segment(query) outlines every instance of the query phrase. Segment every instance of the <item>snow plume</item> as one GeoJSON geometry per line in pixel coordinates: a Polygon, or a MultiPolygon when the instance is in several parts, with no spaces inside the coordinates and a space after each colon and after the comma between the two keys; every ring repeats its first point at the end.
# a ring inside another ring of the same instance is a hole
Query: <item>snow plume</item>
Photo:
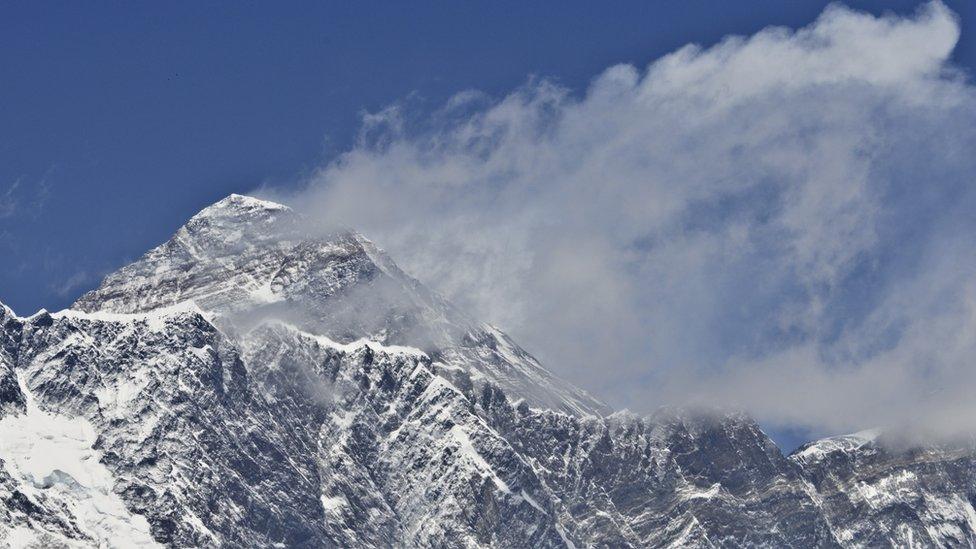
{"type": "Polygon", "coordinates": [[[432,114],[399,104],[365,118],[359,144],[319,170],[298,195],[276,196],[312,214],[357,228],[386,248],[408,272],[437,288],[460,306],[510,331],[551,368],[618,405],[643,410],[661,404],[698,402],[746,407],[764,422],[833,431],[911,422],[923,430],[975,428],[976,348],[976,191],[976,98],[972,85],[948,61],[961,31],[953,12],[933,1],[909,17],[876,17],[834,5],[804,29],[768,28],[750,37],[729,37],[709,48],[688,45],[641,68],[623,64],[607,68],[581,95],[544,80],[534,80],[499,100],[466,91],[432,114]]]}

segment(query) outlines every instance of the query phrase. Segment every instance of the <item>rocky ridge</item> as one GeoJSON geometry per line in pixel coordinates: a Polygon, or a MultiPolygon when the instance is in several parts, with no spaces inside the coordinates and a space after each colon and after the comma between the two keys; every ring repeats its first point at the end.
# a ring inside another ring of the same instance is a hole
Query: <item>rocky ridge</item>
{"type": "Polygon", "coordinates": [[[280,204],[234,195],[195,215],[172,239],[111,276],[67,311],[20,317],[0,305],[0,542],[13,547],[395,547],[456,547],[973,546],[976,529],[976,453],[971,445],[893,449],[873,432],[816,441],[785,457],[753,420],[741,414],[664,409],[648,417],[616,412],[550,373],[501,331],[471,320],[407,275],[365,238],[349,230],[322,230],[280,204]]]}

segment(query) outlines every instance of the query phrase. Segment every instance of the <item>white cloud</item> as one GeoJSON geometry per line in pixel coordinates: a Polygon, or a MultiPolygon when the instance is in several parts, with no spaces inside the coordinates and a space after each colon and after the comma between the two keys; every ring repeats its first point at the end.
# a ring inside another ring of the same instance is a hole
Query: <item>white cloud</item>
{"type": "Polygon", "coordinates": [[[90,283],[93,278],[87,271],[81,270],[76,272],[51,287],[57,295],[61,297],[67,297],[74,294],[80,288],[90,283]]]}
{"type": "Polygon", "coordinates": [[[322,218],[356,227],[388,249],[401,265],[466,308],[510,331],[554,370],[620,405],[644,410],[659,404],[701,400],[748,407],[764,421],[836,431],[910,419],[930,430],[947,416],[964,419],[953,426],[976,427],[976,407],[964,397],[975,388],[976,247],[973,243],[976,105],[973,87],[948,62],[960,32],[955,15],[939,2],[924,5],[913,17],[875,17],[834,5],[804,30],[770,28],[750,37],[731,37],[708,49],[688,45],[643,69],[621,64],[603,71],[580,98],[546,81],[533,81],[496,102],[467,91],[419,123],[407,123],[403,105],[367,117],[359,144],[319,171],[293,203],[322,218]]]}
{"type": "Polygon", "coordinates": [[[17,212],[18,204],[15,194],[20,184],[20,180],[18,179],[11,184],[2,192],[0,192],[0,220],[12,216],[17,212]]]}

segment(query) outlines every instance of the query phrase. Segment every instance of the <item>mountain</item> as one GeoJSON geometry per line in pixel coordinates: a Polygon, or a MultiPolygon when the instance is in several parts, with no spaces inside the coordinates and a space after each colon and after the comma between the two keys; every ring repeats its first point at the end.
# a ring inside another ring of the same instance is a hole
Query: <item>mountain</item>
{"type": "Polygon", "coordinates": [[[647,417],[617,412],[550,373],[499,329],[472,320],[406,274],[368,240],[349,229],[320,227],[280,204],[233,195],[194,215],[169,241],[115,273],[65,311],[21,317],[0,305],[0,543],[12,547],[661,547],[767,546],[778,547],[972,546],[976,537],[976,449],[970,444],[940,447],[887,444],[884,435],[865,433],[816,441],[785,457],[753,420],[742,414],[711,410],[662,409],[647,417]]]}
{"type": "Polygon", "coordinates": [[[191,300],[229,325],[250,327],[266,318],[284,320],[300,329],[342,341],[365,339],[385,344],[412,345],[430,352],[439,369],[470,377],[478,385],[488,382],[526,399],[528,403],[569,412],[606,414],[607,406],[551,374],[502,332],[470,319],[401,270],[366,238],[348,230],[328,231],[315,227],[301,216],[282,205],[233,194],[194,216],[171,240],[105,279],[101,287],[79,299],[73,309],[130,313],[146,312],[191,300]]]}

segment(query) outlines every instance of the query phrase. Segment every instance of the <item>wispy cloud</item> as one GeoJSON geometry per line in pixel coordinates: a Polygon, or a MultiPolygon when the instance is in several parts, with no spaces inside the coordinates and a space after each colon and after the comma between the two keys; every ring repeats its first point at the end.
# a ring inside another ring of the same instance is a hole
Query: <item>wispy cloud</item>
{"type": "Polygon", "coordinates": [[[319,171],[300,195],[283,198],[319,217],[359,228],[389,250],[411,272],[468,309],[514,333],[554,369],[622,405],[639,409],[698,400],[747,407],[766,421],[833,431],[911,421],[928,431],[976,427],[976,406],[970,397],[976,385],[976,273],[975,208],[976,92],[948,61],[960,33],[955,15],[935,1],[908,18],[871,16],[833,5],[805,29],[770,28],[748,37],[731,37],[708,49],[688,45],[642,69],[628,65],[609,67],[579,99],[550,81],[533,81],[496,102],[467,91],[419,122],[401,105],[367,117],[359,144],[319,171]]]}
{"type": "Polygon", "coordinates": [[[18,201],[15,194],[20,184],[20,179],[16,180],[0,193],[0,219],[11,217],[16,213],[18,206],[18,201]]]}
{"type": "Polygon", "coordinates": [[[0,219],[27,215],[36,219],[41,215],[51,195],[50,177],[58,167],[52,164],[35,183],[24,185],[25,177],[19,177],[5,188],[0,190],[0,219]]]}
{"type": "Polygon", "coordinates": [[[52,289],[58,296],[63,298],[71,296],[78,292],[77,290],[92,282],[95,278],[86,271],[77,271],[52,287],[52,289]]]}

